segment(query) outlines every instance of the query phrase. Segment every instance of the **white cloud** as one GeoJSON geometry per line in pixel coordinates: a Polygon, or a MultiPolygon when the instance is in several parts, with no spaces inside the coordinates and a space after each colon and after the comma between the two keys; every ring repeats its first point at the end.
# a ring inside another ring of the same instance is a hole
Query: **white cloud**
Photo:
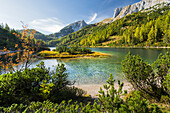
{"type": "Polygon", "coordinates": [[[98,14],[96,12],[94,15],[89,17],[89,21],[86,23],[89,24],[95,20],[98,14]]]}
{"type": "Polygon", "coordinates": [[[96,18],[94,22],[96,23],[99,22],[103,21],[105,19],[110,18],[112,18],[107,15],[102,15],[100,16],[97,18],[96,18]]]}
{"type": "Polygon", "coordinates": [[[35,29],[41,32],[46,34],[58,32],[60,30],[65,26],[58,18],[47,18],[45,19],[37,19],[30,22],[29,25],[35,29]]]}

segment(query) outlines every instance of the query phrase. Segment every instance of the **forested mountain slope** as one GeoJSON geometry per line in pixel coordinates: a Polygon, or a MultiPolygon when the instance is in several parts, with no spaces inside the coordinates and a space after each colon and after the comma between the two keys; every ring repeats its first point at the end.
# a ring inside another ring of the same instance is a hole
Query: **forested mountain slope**
{"type": "MultiPolygon", "coordinates": [[[[56,37],[51,37],[48,35],[46,35],[36,30],[36,34],[35,32],[34,37],[36,39],[41,39],[43,41],[48,41],[54,39],[56,37]]],[[[22,33],[24,31],[22,30],[18,30],[17,29],[18,33],[22,33]]],[[[29,29],[30,32],[34,31],[32,30],[34,29],[29,29]]]]}
{"type": "MultiPolygon", "coordinates": [[[[75,45],[82,46],[94,46],[103,45],[103,42],[111,41],[105,45],[107,45],[132,46],[136,45],[143,46],[169,46],[170,38],[170,6],[166,6],[161,8],[155,7],[151,7],[152,10],[147,9],[139,12],[128,15],[120,19],[108,24],[100,25],[95,24],[93,25],[89,25],[78,31],[66,36],[54,41],[53,40],[53,44],[57,44],[58,46],[63,45],[71,46],[75,45]],[[114,36],[116,38],[111,38],[114,36]]],[[[162,4],[158,4],[157,6],[158,6],[162,4]]]]}

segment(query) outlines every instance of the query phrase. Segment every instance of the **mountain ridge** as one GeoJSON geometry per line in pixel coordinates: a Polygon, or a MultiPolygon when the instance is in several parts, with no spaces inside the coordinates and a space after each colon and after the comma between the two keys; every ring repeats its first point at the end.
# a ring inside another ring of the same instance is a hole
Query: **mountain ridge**
{"type": "Polygon", "coordinates": [[[164,6],[167,5],[169,5],[170,4],[170,0],[142,0],[139,2],[135,3],[131,5],[126,6],[122,8],[123,7],[117,8],[114,10],[114,14],[112,18],[112,19],[111,23],[112,22],[125,16],[129,14],[131,14],[135,12],[138,12],[145,9],[155,6],[156,4],[160,4],[165,3],[164,6]]]}
{"type": "Polygon", "coordinates": [[[60,31],[53,34],[48,35],[50,36],[59,38],[65,36],[69,34],[77,31],[88,25],[84,20],[80,20],[82,21],[78,21],[70,24],[61,29],[60,31]]]}

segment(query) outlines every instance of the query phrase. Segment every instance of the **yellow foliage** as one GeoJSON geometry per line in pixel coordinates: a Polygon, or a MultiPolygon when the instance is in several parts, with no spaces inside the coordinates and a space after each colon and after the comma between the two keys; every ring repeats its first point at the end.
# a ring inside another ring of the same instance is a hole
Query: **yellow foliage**
{"type": "Polygon", "coordinates": [[[90,54],[83,54],[71,55],[67,52],[64,52],[60,54],[58,52],[52,51],[42,51],[40,52],[36,55],[46,58],[71,58],[86,57],[103,57],[110,56],[110,55],[102,53],[96,52],[94,52],[90,54]]]}
{"type": "Polygon", "coordinates": [[[91,95],[90,94],[86,94],[86,95],[83,96],[85,97],[91,97],[91,95]]]}
{"type": "Polygon", "coordinates": [[[61,55],[69,55],[69,53],[67,52],[62,52],[61,55]]]}
{"type": "Polygon", "coordinates": [[[18,44],[15,44],[15,48],[19,47],[18,46],[18,44]]]}
{"type": "Polygon", "coordinates": [[[37,54],[41,56],[42,55],[43,57],[43,55],[47,56],[52,55],[59,55],[59,52],[51,51],[42,51],[37,54]]]}

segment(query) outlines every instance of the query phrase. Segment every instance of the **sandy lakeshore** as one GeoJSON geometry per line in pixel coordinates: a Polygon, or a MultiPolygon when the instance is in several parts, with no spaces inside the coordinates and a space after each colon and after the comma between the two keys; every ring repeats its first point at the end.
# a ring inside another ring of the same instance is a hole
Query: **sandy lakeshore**
{"type": "MultiPolygon", "coordinates": [[[[86,85],[82,84],[84,85],[74,85],[75,87],[80,88],[88,92],[86,93],[89,94],[90,94],[92,98],[96,98],[99,93],[98,92],[100,89],[101,86],[103,90],[104,89],[103,86],[103,84],[90,84],[86,85]]],[[[124,85],[123,90],[127,90],[128,92],[133,90],[132,85],[128,82],[124,82],[124,85]]],[[[119,88],[117,83],[115,81],[115,88],[118,89],[119,88]]]]}

